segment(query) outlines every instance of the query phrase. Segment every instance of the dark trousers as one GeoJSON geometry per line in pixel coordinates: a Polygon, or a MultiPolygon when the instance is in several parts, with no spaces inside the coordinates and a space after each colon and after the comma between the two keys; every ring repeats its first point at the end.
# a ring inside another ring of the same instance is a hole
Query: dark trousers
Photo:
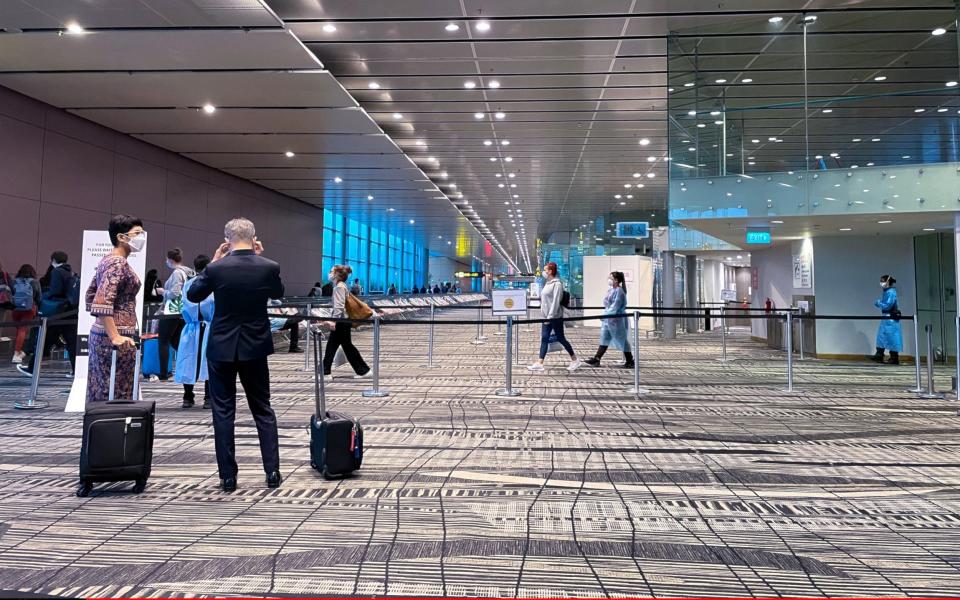
{"type": "Polygon", "coordinates": [[[238,375],[256,424],[264,470],[268,473],[279,470],[278,432],[275,414],[270,405],[270,383],[267,356],[257,360],[225,362],[208,360],[211,402],[215,439],[215,445],[219,474],[221,478],[236,477],[238,469],[236,460],[234,427],[236,408],[236,380],[238,375]]]}
{"type": "MultiPolygon", "coordinates": [[[[42,350],[42,357],[49,358],[51,350],[60,343],[61,337],[66,348],[71,366],[71,371],[75,371],[75,367],[77,348],[77,336],[76,332],[77,328],[77,324],[66,324],[62,325],[50,325],[48,327],[42,350]]],[[[39,326],[32,329],[25,347],[32,348],[35,354],[39,340],[39,326]]],[[[32,371],[33,361],[31,356],[29,360],[25,362],[32,371]]]]}
{"type": "Polygon", "coordinates": [[[290,331],[290,339],[289,350],[297,350],[299,343],[299,324],[302,319],[288,318],[279,331],[283,331],[285,330],[290,331]]]}
{"type": "Polygon", "coordinates": [[[158,321],[158,347],[160,366],[159,380],[164,380],[168,379],[169,350],[171,345],[177,350],[179,344],[180,334],[185,324],[182,318],[178,319],[171,319],[162,319],[158,321]]]}
{"type": "Polygon", "coordinates": [[[369,371],[369,367],[365,362],[357,348],[353,345],[351,337],[351,324],[342,322],[337,322],[334,331],[330,334],[325,351],[323,361],[324,374],[328,376],[331,372],[333,362],[338,348],[342,347],[346,356],[351,366],[358,375],[364,375],[369,371]]]}
{"type": "Polygon", "coordinates": [[[548,322],[542,324],[541,332],[540,359],[544,359],[547,354],[551,332],[556,335],[556,341],[561,344],[571,357],[576,356],[569,341],[565,338],[564,329],[564,323],[562,319],[552,319],[548,322]]]}

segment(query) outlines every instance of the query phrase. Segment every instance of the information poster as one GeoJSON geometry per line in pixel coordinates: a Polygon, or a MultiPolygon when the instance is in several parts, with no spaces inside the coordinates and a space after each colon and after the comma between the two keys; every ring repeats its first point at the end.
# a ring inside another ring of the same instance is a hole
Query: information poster
{"type": "Polygon", "coordinates": [[[527,308],[527,297],[526,290],[520,289],[496,289],[492,291],[492,314],[495,316],[526,316],[527,308]]]}
{"type": "Polygon", "coordinates": [[[803,288],[808,289],[812,288],[812,257],[806,253],[793,255],[793,288],[803,288]]]}
{"type": "MultiPolygon", "coordinates": [[[[87,310],[84,295],[93,278],[97,267],[101,259],[111,252],[113,248],[107,231],[84,230],[83,237],[80,277],[81,288],[80,304],[78,313],[77,336],[78,348],[70,350],[76,352],[75,374],[65,412],[84,412],[85,405],[88,371],[88,350],[87,346],[88,336],[95,319],[87,310]]],[[[128,262],[143,283],[145,275],[146,255],[146,243],[142,251],[128,256],[128,262]]],[[[136,300],[136,313],[138,317],[138,324],[142,320],[144,291],[142,285],[136,300]]]]}

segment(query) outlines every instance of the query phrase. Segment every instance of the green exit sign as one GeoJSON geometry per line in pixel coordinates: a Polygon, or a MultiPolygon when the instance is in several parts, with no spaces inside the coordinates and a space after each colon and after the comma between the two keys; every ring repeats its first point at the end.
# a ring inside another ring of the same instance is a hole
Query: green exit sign
{"type": "Polygon", "coordinates": [[[757,245],[770,244],[772,240],[771,234],[769,230],[747,230],[746,235],[746,243],[752,245],[757,245]]]}

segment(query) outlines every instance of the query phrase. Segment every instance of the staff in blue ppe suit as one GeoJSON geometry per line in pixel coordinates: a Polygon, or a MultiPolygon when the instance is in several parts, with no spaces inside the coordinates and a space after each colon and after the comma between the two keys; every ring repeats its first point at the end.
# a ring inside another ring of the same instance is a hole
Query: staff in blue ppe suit
{"type": "MultiPolygon", "coordinates": [[[[604,319],[601,324],[601,332],[600,343],[595,356],[586,360],[586,364],[593,366],[599,366],[602,358],[610,346],[624,352],[625,361],[620,367],[625,368],[634,368],[634,361],[628,341],[629,326],[627,318],[617,318],[615,319],[604,319]]],[[[625,286],[625,277],[622,272],[614,271],[608,277],[608,291],[603,299],[604,315],[622,315],[626,313],[627,300],[625,286]]]]}
{"type": "MultiPolygon", "coordinates": [[[[203,408],[210,409],[206,350],[209,337],[209,327],[214,315],[215,300],[213,293],[198,304],[187,299],[187,290],[197,280],[193,277],[184,284],[182,292],[182,307],[181,314],[185,323],[180,335],[174,380],[184,386],[183,408],[194,407],[194,385],[200,381],[204,382],[204,397],[203,408]]],[[[205,255],[198,255],[194,261],[195,270],[199,275],[212,260],[205,255]]]]}
{"type": "Polygon", "coordinates": [[[896,280],[888,275],[883,275],[880,280],[883,293],[882,297],[875,301],[874,305],[881,310],[883,316],[892,318],[885,318],[880,322],[876,339],[876,354],[870,358],[874,361],[882,364],[885,350],[890,352],[890,359],[887,364],[899,365],[899,354],[902,350],[903,343],[899,319],[900,315],[897,291],[895,287],[896,280]]]}

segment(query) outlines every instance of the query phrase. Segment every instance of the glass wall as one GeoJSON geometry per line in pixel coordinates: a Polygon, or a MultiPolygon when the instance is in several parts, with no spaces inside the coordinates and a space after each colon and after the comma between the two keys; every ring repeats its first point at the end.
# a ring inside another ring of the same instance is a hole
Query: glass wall
{"type": "Polygon", "coordinates": [[[352,278],[360,279],[364,293],[384,293],[393,283],[401,293],[410,292],[415,282],[421,286],[425,276],[425,248],[381,229],[369,226],[330,210],[324,210],[323,252],[323,271],[325,275],[334,264],[348,264],[353,270],[352,278]]]}

